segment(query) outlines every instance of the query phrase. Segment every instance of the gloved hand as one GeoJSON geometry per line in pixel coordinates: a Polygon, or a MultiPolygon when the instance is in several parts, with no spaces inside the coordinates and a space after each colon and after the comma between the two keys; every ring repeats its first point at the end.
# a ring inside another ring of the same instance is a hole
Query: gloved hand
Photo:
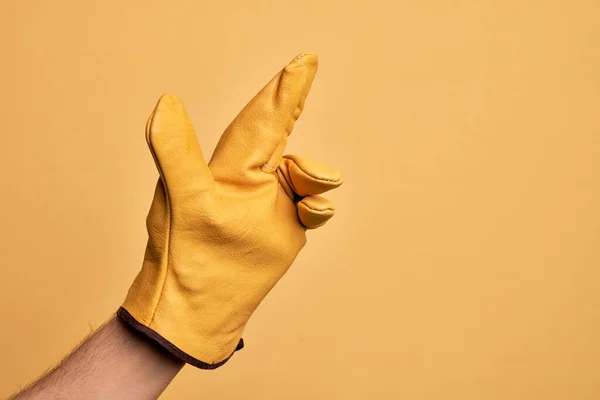
{"type": "Polygon", "coordinates": [[[207,166],[188,115],[179,99],[172,95],[162,95],[147,124],[146,137],[160,175],[147,219],[148,241],[142,268],[132,285],[122,306],[117,313],[122,320],[160,344],[177,357],[199,368],[212,369],[224,364],[243,344],[241,337],[246,323],[258,305],[288,269],[306,242],[305,230],[323,225],[334,214],[334,206],[319,194],[343,184],[339,172],[322,164],[296,156],[283,156],[287,138],[301,113],[317,69],[317,56],[310,53],[302,53],[280,71],[245,107],[224,132],[207,166]]]}

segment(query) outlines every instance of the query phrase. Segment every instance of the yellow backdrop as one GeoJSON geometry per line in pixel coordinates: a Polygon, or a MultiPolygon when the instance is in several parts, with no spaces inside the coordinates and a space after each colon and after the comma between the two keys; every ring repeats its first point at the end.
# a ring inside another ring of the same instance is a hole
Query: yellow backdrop
{"type": "Polygon", "coordinates": [[[499,399],[600,399],[600,121],[600,3],[593,1],[322,1],[156,1],[2,0],[0,8],[1,234],[0,345],[0,398],[36,377],[117,310],[141,264],[146,239],[145,220],[157,175],[143,132],[146,119],[161,93],[172,92],[184,100],[208,157],[222,131],[242,107],[284,64],[303,50],[320,55],[320,68],[304,113],[290,139],[288,151],[331,163],[343,172],[346,184],[330,195],[339,213],[324,229],[309,234],[309,243],[290,271],[252,317],[244,336],[247,346],[223,368],[208,372],[186,367],[167,390],[164,399],[499,399]]]}

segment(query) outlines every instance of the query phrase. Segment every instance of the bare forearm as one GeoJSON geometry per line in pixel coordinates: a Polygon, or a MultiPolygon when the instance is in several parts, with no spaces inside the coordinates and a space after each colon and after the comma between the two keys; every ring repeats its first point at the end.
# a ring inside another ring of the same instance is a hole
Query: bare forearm
{"type": "Polygon", "coordinates": [[[184,364],[145,339],[132,332],[114,317],[98,330],[52,371],[12,398],[14,400],[69,398],[102,399],[118,399],[139,400],[156,399],[182,368],[184,364]]]}

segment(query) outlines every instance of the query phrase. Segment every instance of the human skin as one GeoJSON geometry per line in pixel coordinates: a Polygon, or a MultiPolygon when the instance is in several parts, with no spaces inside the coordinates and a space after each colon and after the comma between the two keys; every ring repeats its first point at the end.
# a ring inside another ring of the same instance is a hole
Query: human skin
{"type": "Polygon", "coordinates": [[[129,329],[117,318],[112,318],[84,341],[56,367],[29,385],[23,390],[9,398],[13,400],[82,399],[142,400],[157,399],[185,364],[168,353],[158,346],[129,329]]]}

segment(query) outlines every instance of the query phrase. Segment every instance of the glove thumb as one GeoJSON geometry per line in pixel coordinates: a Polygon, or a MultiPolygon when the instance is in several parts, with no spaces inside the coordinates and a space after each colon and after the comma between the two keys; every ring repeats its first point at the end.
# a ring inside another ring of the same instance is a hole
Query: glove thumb
{"type": "Polygon", "coordinates": [[[182,102],[175,95],[165,94],[159,100],[153,112],[149,118],[146,129],[146,138],[159,172],[169,194],[186,193],[205,190],[211,188],[214,183],[212,175],[205,161],[193,127],[188,114],[182,102]]]}

